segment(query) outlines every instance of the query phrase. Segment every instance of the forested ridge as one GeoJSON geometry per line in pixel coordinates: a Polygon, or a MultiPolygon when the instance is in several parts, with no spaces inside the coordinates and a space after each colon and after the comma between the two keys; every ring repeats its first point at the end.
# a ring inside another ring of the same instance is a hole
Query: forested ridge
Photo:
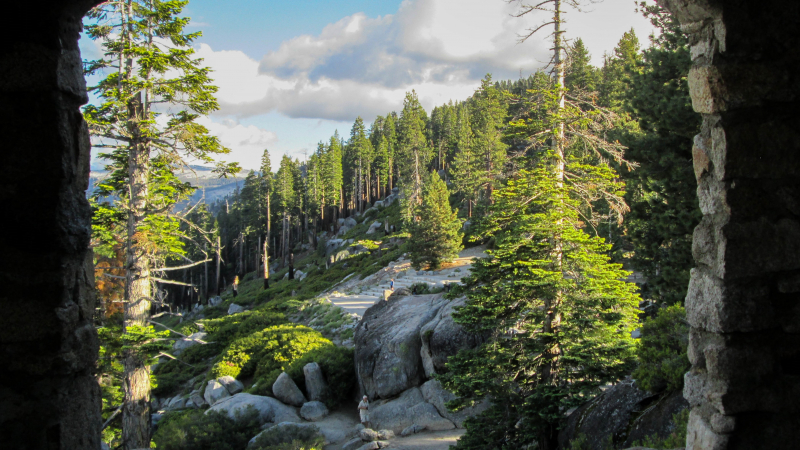
{"type": "MultiPolygon", "coordinates": [[[[150,396],[164,397],[188,386],[202,390],[206,382],[227,374],[243,381],[247,392],[267,396],[281,371],[298,380],[306,363],[319,361],[332,387],[325,404],[337,408],[354,387],[352,351],[336,345],[352,337],[347,316],[319,303],[316,298],[349,276],[367,277],[406,253],[417,269],[436,270],[466,246],[487,245],[487,254],[448,296],[467,298],[453,316],[461,327],[484,338],[485,344],[452,357],[439,381],[459,397],[450,407],[472,406],[488,396],[495,401],[479,418],[466,420],[467,431],[455,448],[555,448],[563,413],[598,395],[600,387],[633,374],[643,389],[659,392],[680,390],[687,365],[683,304],[691,266],[691,234],[700,219],[691,154],[692,139],[701,121],[692,111],[686,78],[691,63],[686,39],[667,12],[643,3],[640,8],[661,32],[646,47],[631,29],[595,68],[582,39],[562,40],[558,30],[552,67],[517,80],[496,80],[488,73],[472,96],[424,110],[415,91],[407,92],[403,104],[368,123],[358,116],[349,131],[336,132],[303,161],[284,154],[275,168],[269,150],[264,148],[259,169],[250,171],[232,195],[212,202],[186,202],[197,188],[176,176],[194,158],[214,166],[221,178],[239,172],[238,164],[214,161],[228,151],[195,120],[217,108],[212,77],[185,47],[201,36],[182,32],[189,19],[178,17],[187,2],[135,2],[97,7],[88,34],[106,44],[106,58],[87,65],[87,71],[108,74],[93,90],[105,101],[84,110],[92,135],[99,139],[110,176],[99,182],[92,195],[96,286],[102,304],[96,321],[103,344],[97,373],[103,387],[104,440],[128,449],[150,445],[150,396]],[[325,250],[328,241],[350,239],[364,250],[338,261],[325,250]],[[205,329],[209,338],[176,357],[170,353],[173,340],[205,329]],[[251,310],[230,315],[209,300],[215,297],[251,310]],[[184,108],[168,117],[149,105],[162,100],[184,108]],[[198,305],[205,307],[202,320],[182,321],[198,305]],[[634,270],[646,280],[637,286],[626,280],[634,270]],[[155,38],[171,41],[176,47],[160,46],[155,38]],[[634,329],[642,329],[642,340],[631,338],[634,329]],[[231,283],[240,282],[235,301],[231,283]]],[[[213,448],[221,442],[241,449],[257,430],[257,424],[192,413],[168,413],[154,439],[163,448],[213,448]]]]}

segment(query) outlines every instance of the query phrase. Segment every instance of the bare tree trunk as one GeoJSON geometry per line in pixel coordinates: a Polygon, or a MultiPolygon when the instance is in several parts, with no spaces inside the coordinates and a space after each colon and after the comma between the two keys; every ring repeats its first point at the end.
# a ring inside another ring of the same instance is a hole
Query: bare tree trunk
{"type": "Polygon", "coordinates": [[[266,244],[269,242],[269,234],[264,239],[264,289],[269,289],[269,245],[266,244]]]}
{"type": "Polygon", "coordinates": [[[221,293],[221,287],[220,282],[221,278],[221,241],[220,236],[217,236],[216,249],[216,278],[215,280],[216,294],[218,297],[221,293]]]}
{"type": "MultiPolygon", "coordinates": [[[[208,302],[209,282],[208,263],[207,261],[203,263],[204,269],[204,275],[205,273],[203,288],[203,295],[206,305],[208,302]]],[[[206,257],[205,259],[209,259],[207,257],[208,252],[207,251],[207,244],[204,244],[204,249],[206,257]]]]}
{"type": "MultiPolygon", "coordinates": [[[[143,114],[141,94],[128,103],[129,114],[132,124],[131,129],[132,141],[129,147],[129,207],[127,229],[126,298],[124,324],[125,332],[132,326],[147,326],[150,313],[151,297],[150,270],[148,257],[136,241],[136,235],[140,226],[144,223],[147,213],[148,181],[150,154],[150,149],[142,140],[139,121],[143,114]]],[[[122,436],[124,448],[129,450],[150,446],[150,372],[145,360],[134,350],[127,350],[125,355],[123,388],[125,392],[125,397],[122,415],[122,436]]]]}
{"type": "MultiPolygon", "coordinates": [[[[565,69],[562,54],[563,48],[561,8],[561,0],[553,0],[554,6],[554,64],[558,86],[559,104],[559,111],[564,109],[565,102],[564,84],[565,80],[565,69]]],[[[563,293],[559,290],[550,298],[546,298],[544,304],[546,314],[542,327],[544,333],[557,335],[560,325],[561,317],[560,307],[563,299],[563,293]]],[[[544,362],[541,375],[543,382],[550,384],[557,382],[560,353],[560,349],[556,341],[544,353],[544,362]]],[[[565,166],[564,155],[564,123],[560,121],[553,145],[556,159],[555,173],[558,188],[563,186],[565,166]]],[[[555,242],[554,257],[557,266],[562,272],[563,258],[563,244],[562,237],[558,234],[553,237],[555,242]]],[[[556,444],[554,436],[558,436],[554,430],[550,430],[542,437],[541,444],[542,450],[550,450],[555,448],[556,444]]]]}

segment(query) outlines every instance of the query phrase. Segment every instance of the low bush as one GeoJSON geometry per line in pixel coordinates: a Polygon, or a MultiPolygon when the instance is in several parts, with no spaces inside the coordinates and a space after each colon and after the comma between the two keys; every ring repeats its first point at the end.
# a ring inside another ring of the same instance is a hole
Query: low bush
{"type": "Polygon", "coordinates": [[[429,284],[425,283],[414,283],[414,284],[410,286],[410,290],[413,295],[421,295],[430,294],[431,290],[429,284]]]}
{"type": "Polygon", "coordinates": [[[669,391],[675,391],[682,388],[684,375],[691,367],[687,356],[688,336],[689,327],[686,321],[686,312],[683,306],[675,305],[660,310],[656,317],[646,319],[641,329],[641,338],[637,351],[638,367],[632,375],[642,389],[652,392],[659,392],[665,389],[669,391]]]}
{"type": "Polygon", "coordinates": [[[205,328],[210,335],[209,340],[223,345],[227,345],[233,341],[269,327],[288,322],[283,314],[275,311],[263,310],[256,310],[254,311],[248,311],[216,319],[207,320],[203,322],[205,328]]]}
{"type": "Polygon", "coordinates": [[[292,424],[279,427],[274,427],[270,428],[258,435],[253,445],[247,448],[249,450],[322,450],[325,440],[318,430],[315,426],[303,426],[292,424]]]}
{"type": "Polygon", "coordinates": [[[304,326],[292,324],[284,324],[270,327],[242,338],[234,340],[223,353],[220,360],[212,369],[213,377],[229,375],[235,377],[241,377],[254,375],[259,378],[287,365],[307,352],[330,343],[319,332],[304,326]]]}
{"type": "Polygon", "coordinates": [[[160,422],[158,428],[153,437],[156,447],[163,450],[243,450],[251,438],[258,433],[260,423],[258,411],[251,406],[236,415],[236,419],[232,419],[224,412],[212,411],[205,415],[203,410],[191,410],[182,412],[168,413],[160,422]]]}
{"type": "Polygon", "coordinates": [[[335,408],[348,400],[355,386],[356,378],[354,360],[354,350],[329,344],[308,352],[301,357],[293,361],[286,369],[287,373],[299,387],[305,391],[305,382],[303,367],[309,363],[315,362],[319,365],[328,384],[328,390],[325,394],[324,401],[329,410],[335,408]]]}

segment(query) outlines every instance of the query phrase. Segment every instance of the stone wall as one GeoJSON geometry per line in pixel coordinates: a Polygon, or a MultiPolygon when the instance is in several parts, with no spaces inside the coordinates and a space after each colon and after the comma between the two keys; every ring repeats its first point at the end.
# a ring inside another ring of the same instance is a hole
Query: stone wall
{"type": "Polygon", "coordinates": [[[691,41],[692,66],[689,81],[694,109],[703,115],[702,131],[695,139],[693,154],[703,220],[694,232],[693,251],[695,261],[686,302],[691,329],[689,351],[692,368],[685,378],[684,396],[692,406],[687,443],[689,449],[797,448],[800,437],[800,220],[800,26],[800,3],[795,0],[658,0],[676,14],[691,41]]]}
{"type": "Polygon", "coordinates": [[[100,393],[92,373],[99,343],[92,322],[94,299],[91,254],[88,250],[90,234],[90,210],[84,196],[89,174],[89,135],[78,107],[88,101],[77,42],[83,13],[91,6],[89,1],[44,1],[35,3],[9,2],[3,6],[4,24],[0,29],[0,206],[3,216],[0,237],[0,398],[0,441],[5,449],[100,449],[100,393]]]}

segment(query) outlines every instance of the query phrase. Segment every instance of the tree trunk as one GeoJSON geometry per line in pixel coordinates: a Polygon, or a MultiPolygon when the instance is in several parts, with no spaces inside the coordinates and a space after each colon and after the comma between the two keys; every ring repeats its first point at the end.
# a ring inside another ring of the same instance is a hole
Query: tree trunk
{"type": "Polygon", "coordinates": [[[264,289],[269,289],[269,247],[266,242],[269,242],[269,236],[264,238],[264,289]]]}
{"type": "MultiPolygon", "coordinates": [[[[559,105],[559,115],[565,104],[565,94],[564,90],[565,74],[564,61],[562,57],[563,45],[562,35],[561,0],[554,0],[554,63],[558,85],[559,105]]],[[[561,320],[560,306],[563,299],[562,291],[557,291],[552,298],[546,298],[544,303],[546,315],[542,327],[543,333],[557,335],[561,320]]],[[[557,382],[560,351],[556,337],[544,354],[544,363],[542,369],[542,381],[546,384],[553,384],[557,382]]],[[[564,122],[559,122],[558,131],[553,143],[556,160],[555,173],[558,188],[563,186],[565,166],[564,155],[564,122]]],[[[554,257],[556,265],[563,274],[563,244],[560,234],[555,234],[554,239],[554,257]]],[[[557,446],[557,440],[552,437],[556,434],[550,430],[544,433],[540,443],[543,450],[551,450],[557,446]]],[[[560,220],[557,225],[562,225],[560,220]]]]}
{"type": "Polygon", "coordinates": [[[216,251],[216,277],[215,282],[216,290],[216,294],[218,297],[221,293],[221,287],[220,282],[221,278],[221,243],[220,236],[217,236],[216,251]]]}
{"type": "MultiPolygon", "coordinates": [[[[205,273],[203,288],[203,297],[206,304],[208,299],[209,285],[208,278],[209,280],[208,265],[207,261],[203,263],[204,269],[204,275],[205,273]]],[[[203,259],[208,259],[207,256],[208,252],[207,251],[207,244],[204,244],[204,251],[206,256],[207,257],[203,259]]]]}
{"type": "MultiPolygon", "coordinates": [[[[143,112],[140,94],[128,104],[132,138],[130,146],[128,163],[130,196],[127,229],[126,298],[124,324],[125,332],[132,326],[147,326],[150,313],[151,298],[150,271],[149,262],[145,252],[136,241],[139,227],[143,224],[147,214],[148,180],[150,157],[150,150],[147,144],[142,142],[140,122],[143,112]]],[[[122,414],[122,436],[124,448],[128,450],[149,447],[150,439],[150,372],[145,360],[132,350],[128,350],[125,355],[123,388],[126,394],[122,414]]]]}

